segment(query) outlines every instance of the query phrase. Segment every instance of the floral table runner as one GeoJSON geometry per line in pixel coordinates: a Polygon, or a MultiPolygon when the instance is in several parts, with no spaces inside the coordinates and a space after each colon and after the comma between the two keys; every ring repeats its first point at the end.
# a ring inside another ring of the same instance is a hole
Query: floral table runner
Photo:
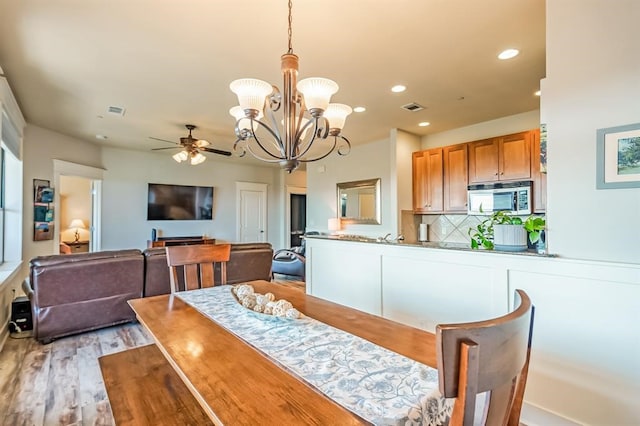
{"type": "Polygon", "coordinates": [[[447,425],[453,403],[444,399],[439,392],[437,370],[381,347],[361,338],[308,317],[294,320],[255,313],[241,306],[231,292],[231,286],[220,286],[211,288],[177,293],[180,298],[249,344],[276,361],[289,372],[316,388],[338,404],[377,425],[447,425]]]}

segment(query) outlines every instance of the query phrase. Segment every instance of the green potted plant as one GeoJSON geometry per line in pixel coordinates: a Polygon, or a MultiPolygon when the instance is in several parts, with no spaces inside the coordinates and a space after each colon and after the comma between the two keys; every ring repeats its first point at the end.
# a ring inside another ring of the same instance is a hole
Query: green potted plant
{"type": "Polygon", "coordinates": [[[524,227],[528,234],[529,241],[536,246],[539,253],[544,252],[545,246],[545,242],[543,238],[543,234],[546,226],[546,221],[544,217],[534,216],[529,216],[524,223],[524,227]]]}
{"type": "Polygon", "coordinates": [[[545,221],[543,217],[530,216],[524,222],[520,217],[512,215],[506,211],[497,211],[479,224],[474,228],[470,228],[468,233],[471,238],[471,249],[477,249],[482,248],[490,250],[494,249],[508,251],[523,251],[527,249],[527,236],[533,245],[541,241],[541,233],[545,227],[545,221]]]}

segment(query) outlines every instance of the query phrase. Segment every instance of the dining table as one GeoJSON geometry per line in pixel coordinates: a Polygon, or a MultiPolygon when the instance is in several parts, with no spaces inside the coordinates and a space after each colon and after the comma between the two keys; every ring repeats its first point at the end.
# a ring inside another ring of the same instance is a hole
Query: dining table
{"type": "Polygon", "coordinates": [[[307,424],[311,425],[402,424],[445,424],[452,405],[439,394],[437,380],[436,339],[432,333],[315,297],[295,288],[267,281],[247,282],[255,293],[290,302],[300,312],[302,319],[292,319],[256,312],[243,306],[228,285],[131,300],[129,302],[139,321],[150,333],[159,349],[206,413],[215,424],[307,424]],[[383,408],[373,403],[373,392],[383,408]],[[387,410],[400,409],[399,414],[387,410]]]}

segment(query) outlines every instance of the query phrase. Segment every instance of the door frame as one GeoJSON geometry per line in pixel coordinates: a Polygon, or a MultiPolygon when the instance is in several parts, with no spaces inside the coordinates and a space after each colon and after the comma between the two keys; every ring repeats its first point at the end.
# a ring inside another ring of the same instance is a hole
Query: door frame
{"type": "Polygon", "coordinates": [[[267,190],[268,186],[266,183],[236,182],[236,241],[241,242],[241,222],[242,214],[241,195],[243,191],[263,192],[264,207],[262,210],[262,222],[265,228],[263,241],[268,241],[268,221],[267,223],[268,216],[267,212],[268,206],[268,194],[267,190]]]}
{"type": "MultiPolygon", "coordinates": [[[[60,188],[60,176],[72,176],[85,178],[92,180],[92,211],[91,213],[93,222],[90,231],[91,235],[90,242],[90,252],[101,250],[101,214],[102,186],[103,176],[105,169],[65,161],[56,159],[53,159],[54,188],[60,188]]],[[[55,229],[53,241],[53,253],[59,253],[59,237],[61,228],[60,219],[60,214],[54,214],[54,229],[55,229]]],[[[54,204],[58,209],[60,205],[60,197],[59,190],[54,190],[54,204]]]]}
{"type": "Polygon", "coordinates": [[[302,187],[286,185],[285,206],[285,215],[286,221],[283,232],[283,240],[285,243],[285,247],[289,249],[291,238],[291,194],[300,195],[307,195],[307,187],[302,187]]]}

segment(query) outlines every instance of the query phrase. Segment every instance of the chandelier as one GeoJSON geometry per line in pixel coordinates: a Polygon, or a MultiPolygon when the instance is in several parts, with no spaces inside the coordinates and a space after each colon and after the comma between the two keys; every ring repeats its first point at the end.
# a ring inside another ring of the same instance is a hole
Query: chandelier
{"type": "Polygon", "coordinates": [[[331,80],[317,77],[309,78],[297,82],[298,66],[298,56],[293,53],[292,44],[292,0],[288,1],[288,51],[281,56],[281,69],[284,81],[282,94],[277,87],[261,80],[245,78],[232,81],[229,88],[238,96],[239,105],[228,111],[236,118],[235,132],[237,139],[234,144],[234,150],[242,157],[248,152],[254,157],[262,161],[280,164],[283,169],[290,173],[299,167],[300,163],[316,161],[325,158],[335,150],[340,155],[347,155],[351,148],[350,142],[341,134],[346,118],[353,110],[347,105],[334,103],[330,103],[330,97],[338,91],[338,85],[331,80]],[[313,142],[329,140],[328,146],[312,150],[313,142]],[[275,112],[283,110],[283,119],[278,123],[275,112]],[[265,122],[266,116],[270,122],[265,122]]]}

